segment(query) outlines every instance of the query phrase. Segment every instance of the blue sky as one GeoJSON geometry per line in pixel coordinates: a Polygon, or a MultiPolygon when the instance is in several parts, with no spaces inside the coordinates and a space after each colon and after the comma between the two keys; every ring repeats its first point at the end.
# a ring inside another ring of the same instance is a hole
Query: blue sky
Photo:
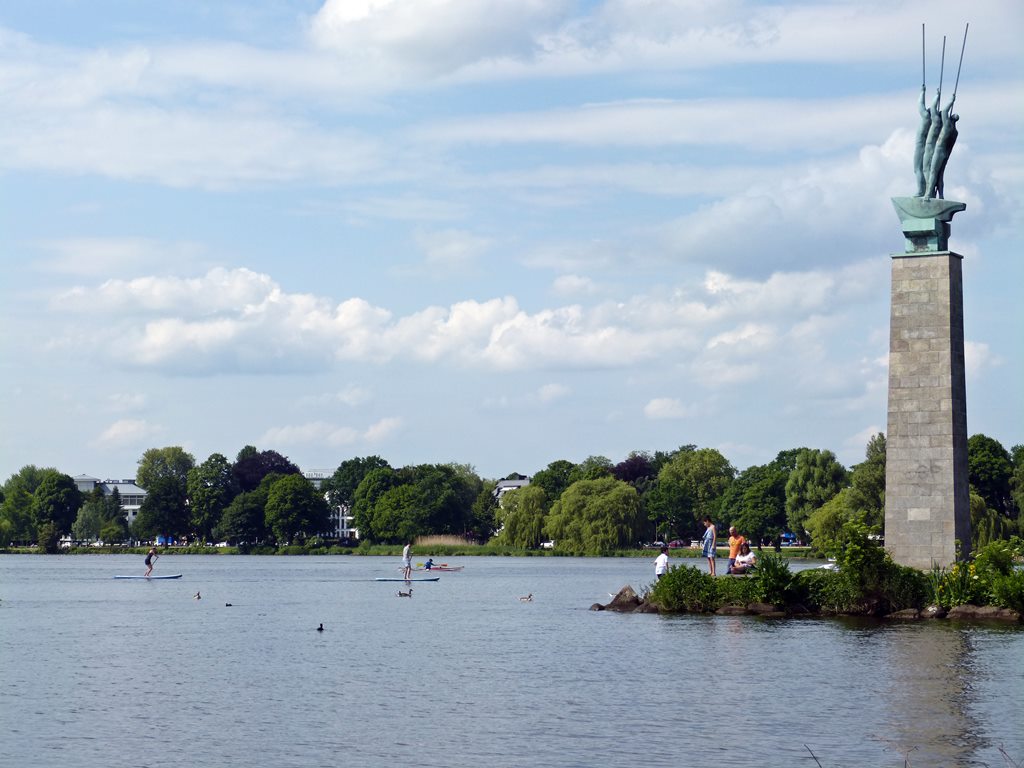
{"type": "Polygon", "coordinates": [[[942,36],[947,35],[944,93],[950,94],[965,23],[971,22],[957,98],[960,136],[946,172],[946,197],[968,202],[954,221],[951,247],[964,255],[969,427],[1010,445],[1024,441],[1021,229],[1024,217],[1024,6],[1017,2],[752,2],[741,0],[289,0],[138,3],[125,0],[39,0],[0,4],[0,402],[0,478],[29,463],[104,477],[131,477],[145,448],[181,444],[201,461],[215,451],[232,458],[245,443],[282,452],[305,469],[332,469],[347,458],[377,453],[393,463],[470,462],[484,478],[534,472],[554,460],[672,449],[688,443],[719,448],[740,470],[796,446],[830,448],[851,465],[885,423],[890,254],[904,242],[888,197],[913,193],[912,147],[920,85],[920,24],[927,23],[929,96],[937,85],[942,36]]]}

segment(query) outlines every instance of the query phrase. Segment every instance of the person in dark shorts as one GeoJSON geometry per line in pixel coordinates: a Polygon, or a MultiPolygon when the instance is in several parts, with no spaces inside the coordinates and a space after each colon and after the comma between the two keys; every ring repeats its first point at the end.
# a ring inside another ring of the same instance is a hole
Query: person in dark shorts
{"type": "Polygon", "coordinates": [[[145,577],[149,577],[151,575],[155,561],[159,558],[155,546],[152,546],[146,556],[145,561],[146,568],[145,577]]]}

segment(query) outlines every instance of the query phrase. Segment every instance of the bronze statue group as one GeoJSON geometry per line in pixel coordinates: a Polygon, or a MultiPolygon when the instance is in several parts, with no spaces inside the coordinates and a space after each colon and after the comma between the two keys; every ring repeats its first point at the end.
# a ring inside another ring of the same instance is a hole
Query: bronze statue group
{"type": "Polygon", "coordinates": [[[956,123],[960,117],[952,112],[962,64],[967,32],[965,27],[964,41],[952,96],[945,109],[941,109],[942,74],[944,66],[945,36],[943,44],[939,84],[933,105],[926,109],[926,97],[924,49],[924,25],[922,25],[922,82],[919,109],[921,122],[916,139],[914,160],[917,183],[917,197],[928,199],[943,199],[943,177],[946,165],[958,134],[956,123]]]}

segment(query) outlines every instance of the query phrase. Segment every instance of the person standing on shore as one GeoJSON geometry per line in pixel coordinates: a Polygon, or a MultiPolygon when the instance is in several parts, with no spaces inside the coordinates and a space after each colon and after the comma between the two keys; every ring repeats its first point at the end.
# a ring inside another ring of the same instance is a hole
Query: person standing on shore
{"type": "Polygon", "coordinates": [[[411,541],[404,546],[402,554],[403,566],[403,578],[410,581],[412,568],[411,559],[411,541]]]}
{"type": "Polygon", "coordinates": [[[709,571],[710,575],[715,576],[716,574],[715,560],[717,539],[714,524],[709,516],[705,516],[703,521],[706,527],[702,542],[702,554],[708,559],[709,571]]]}
{"type": "Polygon", "coordinates": [[[655,566],[655,573],[656,579],[661,579],[667,571],[668,567],[668,546],[662,546],[659,555],[654,562],[655,566]]]}
{"type": "Polygon", "coordinates": [[[745,537],[739,534],[735,526],[730,526],[728,543],[729,549],[729,556],[727,568],[727,573],[731,572],[741,547],[746,541],[745,537]]]}
{"type": "Polygon", "coordinates": [[[159,556],[157,553],[155,546],[152,546],[146,556],[145,563],[147,569],[144,575],[148,578],[151,574],[155,563],[159,556]]]}

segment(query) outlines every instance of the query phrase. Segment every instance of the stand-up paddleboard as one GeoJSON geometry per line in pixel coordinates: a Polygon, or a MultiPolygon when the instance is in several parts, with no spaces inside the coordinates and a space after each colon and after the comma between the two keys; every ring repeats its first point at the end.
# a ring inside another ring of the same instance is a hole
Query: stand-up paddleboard
{"type": "Polygon", "coordinates": [[[119,579],[143,579],[147,580],[170,579],[178,579],[182,577],[182,574],[176,574],[174,575],[153,575],[149,576],[139,575],[116,575],[112,578],[119,579]]]}
{"type": "Polygon", "coordinates": [[[441,577],[425,578],[420,577],[407,579],[401,578],[393,578],[377,577],[374,581],[383,582],[400,582],[404,583],[413,582],[438,582],[441,577]]]}

